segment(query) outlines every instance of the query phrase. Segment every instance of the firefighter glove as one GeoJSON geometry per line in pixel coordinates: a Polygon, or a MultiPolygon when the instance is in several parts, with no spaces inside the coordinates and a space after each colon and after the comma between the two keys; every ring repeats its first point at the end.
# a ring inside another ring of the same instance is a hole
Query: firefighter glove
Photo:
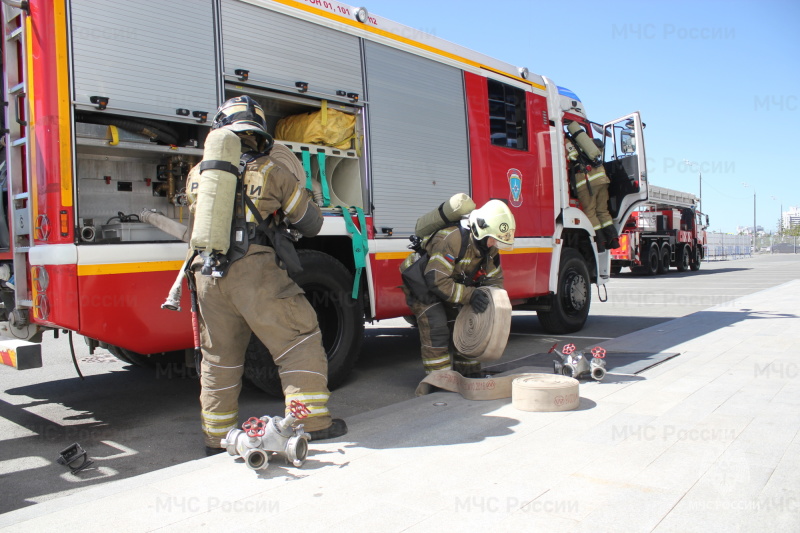
{"type": "Polygon", "coordinates": [[[487,308],[489,303],[489,296],[485,291],[475,290],[472,295],[470,300],[470,304],[475,311],[475,312],[479,314],[484,312],[487,308]]]}

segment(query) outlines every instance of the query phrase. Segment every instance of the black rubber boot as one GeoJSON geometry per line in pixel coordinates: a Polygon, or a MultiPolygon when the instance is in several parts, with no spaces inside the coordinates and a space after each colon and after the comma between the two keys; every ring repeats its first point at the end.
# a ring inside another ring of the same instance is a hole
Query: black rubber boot
{"type": "Polygon", "coordinates": [[[598,253],[602,253],[606,251],[606,249],[604,245],[604,241],[605,237],[603,232],[604,231],[600,230],[596,233],[595,239],[597,250],[598,253]]]}
{"type": "Polygon", "coordinates": [[[347,432],[347,425],[343,419],[333,419],[332,423],[329,427],[322,429],[308,432],[310,436],[310,441],[317,441],[331,439],[345,435],[347,432]]]}
{"type": "Polygon", "coordinates": [[[616,249],[620,247],[619,238],[618,240],[619,235],[616,229],[612,224],[603,229],[603,231],[606,237],[606,244],[608,248],[612,249],[616,249]]]}

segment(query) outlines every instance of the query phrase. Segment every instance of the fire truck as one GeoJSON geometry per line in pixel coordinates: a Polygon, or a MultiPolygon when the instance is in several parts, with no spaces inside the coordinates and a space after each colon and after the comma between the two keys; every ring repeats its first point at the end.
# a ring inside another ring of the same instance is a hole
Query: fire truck
{"type": "MultiPolygon", "coordinates": [[[[193,344],[188,290],[183,290],[179,313],[161,307],[186,255],[188,243],[144,221],[143,213],[156,212],[182,226],[189,220],[185,186],[188,170],[202,158],[204,142],[216,108],[231,96],[250,95],[267,112],[270,131],[287,116],[337,111],[355,118],[354,132],[347,146],[275,139],[294,154],[326,217],[320,235],[296,243],[305,270],[296,279],[317,312],[329,361],[330,386],[344,381],[360,352],[365,322],[409,315],[398,269],[418,217],[457,193],[468,193],[479,206],[493,197],[508,202],[516,218],[516,248],[502,255],[506,287],[515,309],[536,310],[544,330],[559,333],[581,330],[590,309],[592,285],[604,286],[610,277],[610,254],[597,252],[591,223],[570,196],[564,146],[565,123],[576,120],[605,143],[606,167],[614,187],[609,204],[618,228],[648,195],[642,125],[638,111],[601,125],[589,122],[579,96],[547,78],[335,0],[139,0],[130,3],[99,0],[2,0],[5,167],[4,205],[8,227],[0,231],[1,335],[34,343],[47,330],[75,332],[127,362],[143,365],[189,349],[193,344]]],[[[278,376],[264,346],[252,339],[245,374],[268,390],[278,376]]]]}
{"type": "Polygon", "coordinates": [[[699,212],[699,199],[691,194],[656,186],[649,184],[649,201],[640,205],[631,213],[620,234],[620,247],[611,251],[611,272],[617,275],[623,267],[629,267],[635,273],[649,275],[666,274],[673,265],[679,272],[699,270],[705,256],[706,234],[705,230],[708,226],[708,216],[699,212]]]}

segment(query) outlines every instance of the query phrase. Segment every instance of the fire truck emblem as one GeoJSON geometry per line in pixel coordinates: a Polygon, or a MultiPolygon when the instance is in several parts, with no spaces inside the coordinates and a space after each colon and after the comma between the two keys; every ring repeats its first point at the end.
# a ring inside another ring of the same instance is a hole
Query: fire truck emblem
{"type": "Polygon", "coordinates": [[[512,168],[508,170],[507,176],[509,181],[510,197],[510,202],[513,207],[520,207],[522,204],[522,197],[521,193],[522,183],[522,174],[518,169],[512,168]]]}

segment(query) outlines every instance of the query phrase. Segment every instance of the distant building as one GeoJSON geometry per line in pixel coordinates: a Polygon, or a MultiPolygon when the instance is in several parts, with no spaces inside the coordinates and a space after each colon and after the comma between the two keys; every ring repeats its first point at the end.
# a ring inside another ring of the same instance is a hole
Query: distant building
{"type": "MultiPolygon", "coordinates": [[[[736,233],[742,235],[752,235],[753,230],[753,226],[737,226],[736,233]]],[[[765,233],[763,226],[758,225],[760,226],[756,226],[756,233],[765,233]]]]}
{"type": "Polygon", "coordinates": [[[796,207],[791,207],[789,211],[782,212],[782,226],[785,231],[794,227],[800,227],[800,208],[796,207]]]}

